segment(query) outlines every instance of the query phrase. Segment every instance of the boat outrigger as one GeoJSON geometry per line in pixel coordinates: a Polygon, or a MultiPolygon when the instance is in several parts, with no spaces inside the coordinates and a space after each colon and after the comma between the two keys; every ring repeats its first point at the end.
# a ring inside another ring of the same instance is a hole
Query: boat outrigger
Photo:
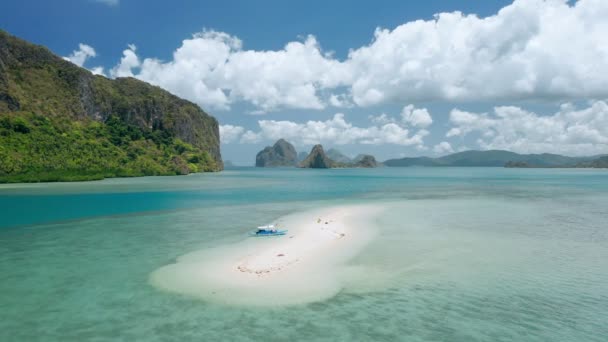
{"type": "Polygon", "coordinates": [[[266,236],[274,236],[285,235],[287,231],[288,230],[281,230],[277,229],[274,225],[267,225],[263,226],[259,226],[256,231],[250,233],[251,236],[259,237],[266,236]]]}

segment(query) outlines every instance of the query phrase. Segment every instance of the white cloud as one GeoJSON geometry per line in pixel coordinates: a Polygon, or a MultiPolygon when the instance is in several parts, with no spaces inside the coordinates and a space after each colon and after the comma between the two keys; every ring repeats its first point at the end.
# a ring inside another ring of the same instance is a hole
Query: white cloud
{"type": "Polygon", "coordinates": [[[246,130],[245,127],[226,124],[226,125],[219,125],[220,137],[220,143],[225,144],[235,143],[237,142],[243,144],[256,143],[262,140],[261,133],[256,133],[250,130],[246,130]]]}
{"type": "Polygon", "coordinates": [[[393,123],[398,124],[404,127],[426,128],[430,126],[433,122],[432,116],[426,108],[417,108],[411,104],[403,107],[401,114],[401,118],[399,119],[390,116],[385,113],[375,116],[371,115],[367,117],[370,121],[376,124],[382,124],[393,123]]]}
{"type": "Polygon", "coordinates": [[[477,143],[481,149],[503,149],[523,153],[543,153],[547,152],[571,155],[589,155],[606,153],[608,149],[608,104],[604,101],[597,101],[589,104],[588,108],[578,109],[571,104],[562,105],[556,114],[543,116],[514,106],[495,107],[493,113],[474,113],[453,109],[450,114],[450,121],[453,126],[446,135],[447,137],[464,136],[475,133],[479,135],[477,143]]]}
{"type": "Polygon", "coordinates": [[[120,0],[92,0],[98,3],[101,3],[110,6],[115,6],[119,5],[120,0]]]}
{"type": "Polygon", "coordinates": [[[133,69],[141,66],[141,63],[136,53],[136,46],[133,44],[128,44],[128,48],[123,51],[123,56],[121,59],[120,63],[111,70],[110,71],[110,75],[113,77],[134,77],[133,69]]]}
{"type": "Polygon", "coordinates": [[[100,75],[105,76],[104,68],[100,66],[98,66],[90,69],[91,72],[96,75],[100,75]]]}
{"type": "MultiPolygon", "coordinates": [[[[324,109],[326,105],[317,93],[322,88],[341,86],[339,75],[344,68],[342,64],[324,55],[314,36],[309,36],[302,42],[289,42],[282,50],[274,51],[243,50],[241,40],[226,33],[213,31],[203,31],[184,41],[174,53],[172,61],[166,62],[147,57],[140,65],[134,49],[126,50],[123,58],[114,70],[121,70],[121,75],[132,75],[134,66],[141,68],[134,76],[162,87],[181,96],[194,101],[205,107],[227,110],[234,101],[245,101],[257,107],[256,112],[264,112],[281,108],[324,109]]],[[[334,95],[332,103],[342,106],[349,105],[344,96],[334,95]]]]}
{"type": "MultiPolygon", "coordinates": [[[[84,65],[89,58],[96,57],[96,52],[94,48],[87,44],[79,43],[79,50],[74,50],[71,55],[62,58],[73,63],[80,67],[84,67],[84,65]]],[[[89,69],[93,74],[100,75],[104,75],[104,67],[99,66],[89,69]]]]}
{"type": "Polygon", "coordinates": [[[426,108],[421,108],[419,109],[410,104],[404,107],[401,113],[402,119],[404,123],[414,126],[414,127],[425,128],[431,125],[433,121],[430,114],[426,108]]]}
{"type": "Polygon", "coordinates": [[[390,123],[394,123],[398,121],[384,113],[381,114],[376,116],[371,115],[367,118],[373,123],[378,125],[382,125],[390,123]]]}
{"type": "MultiPolygon", "coordinates": [[[[395,123],[388,123],[366,127],[358,127],[346,121],[343,113],[337,113],[331,119],[324,121],[309,121],[302,123],[298,123],[290,121],[264,120],[258,120],[259,132],[247,131],[241,135],[239,142],[244,143],[258,142],[264,140],[276,140],[282,138],[286,139],[297,144],[310,145],[321,143],[328,143],[337,145],[354,144],[366,144],[373,145],[392,144],[404,146],[420,146],[424,144],[424,137],[430,133],[426,130],[422,129],[413,132],[395,123]]],[[[244,128],[237,129],[230,125],[223,125],[231,127],[220,130],[242,133],[244,128]]],[[[238,140],[238,136],[230,135],[230,140],[221,142],[228,143],[238,140]]]]}
{"type": "Polygon", "coordinates": [[[484,18],[457,12],[437,14],[434,20],[408,22],[392,30],[378,29],[371,44],[351,52],[348,61],[354,74],[352,88],[353,100],[360,105],[368,105],[393,100],[444,100],[467,101],[500,99],[586,97],[607,93],[608,80],[603,76],[608,70],[608,24],[604,19],[608,11],[608,1],[581,0],[570,6],[566,0],[517,0],[494,15],[484,18]]]}
{"type": "Polygon", "coordinates": [[[71,55],[63,58],[77,65],[78,66],[82,67],[88,58],[94,57],[96,56],[96,52],[94,48],[86,44],[80,43],[78,50],[74,50],[71,55]]]}
{"type": "Polygon", "coordinates": [[[494,15],[482,18],[457,12],[437,14],[433,19],[407,22],[391,30],[378,28],[370,44],[352,49],[345,60],[340,60],[322,50],[315,37],[309,35],[302,41],[289,42],[280,50],[246,50],[238,38],[222,32],[204,31],[184,40],[168,62],[146,57],[140,65],[134,49],[128,49],[115,71],[115,75],[131,75],[157,85],[206,107],[228,109],[235,102],[243,101],[255,107],[255,114],[287,108],[318,110],[330,105],[335,107],[364,106],[393,102],[437,100],[456,101],[586,98],[608,97],[608,40],[608,1],[580,0],[572,4],[565,0],[517,0],[494,15]],[[338,89],[349,95],[335,95],[338,89]]]}
{"type": "Polygon", "coordinates": [[[220,138],[221,143],[230,143],[239,139],[239,138],[243,133],[244,132],[244,128],[240,126],[236,126],[227,124],[228,125],[221,125],[219,126],[220,138]]]}
{"type": "Polygon", "coordinates": [[[251,143],[256,143],[261,141],[262,137],[260,133],[256,133],[250,130],[248,130],[241,136],[240,143],[248,144],[251,143]]]}
{"type": "Polygon", "coordinates": [[[454,150],[451,145],[451,144],[445,141],[443,141],[433,147],[433,151],[438,154],[443,154],[452,153],[455,151],[454,150]]]}

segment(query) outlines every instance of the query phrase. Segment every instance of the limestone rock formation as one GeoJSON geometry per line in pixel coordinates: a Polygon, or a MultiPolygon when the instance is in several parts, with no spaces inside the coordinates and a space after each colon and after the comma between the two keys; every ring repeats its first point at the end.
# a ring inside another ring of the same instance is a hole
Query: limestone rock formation
{"type": "Polygon", "coordinates": [[[303,168],[329,168],[333,167],[334,163],[330,158],[328,158],[323,149],[322,145],[318,144],[313,147],[310,153],[305,160],[301,162],[299,166],[303,168]]]}
{"type": "Polygon", "coordinates": [[[256,167],[274,167],[297,166],[297,154],[295,149],[292,144],[283,139],[279,139],[273,146],[269,146],[265,148],[256,155],[256,167]]]}
{"type": "Polygon", "coordinates": [[[358,160],[352,164],[354,167],[367,168],[374,168],[378,166],[378,164],[374,156],[370,155],[362,155],[356,159],[358,160]]]}

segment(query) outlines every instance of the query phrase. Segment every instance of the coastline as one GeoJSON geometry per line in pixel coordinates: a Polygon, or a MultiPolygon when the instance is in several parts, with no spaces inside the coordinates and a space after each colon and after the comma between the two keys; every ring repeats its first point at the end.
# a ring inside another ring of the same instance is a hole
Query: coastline
{"type": "Polygon", "coordinates": [[[192,172],[185,174],[179,174],[174,172],[163,174],[142,174],[113,173],[108,170],[108,173],[100,172],[84,172],[80,173],[60,172],[54,172],[40,173],[35,175],[29,174],[6,175],[0,176],[0,184],[15,184],[50,183],[67,183],[90,182],[100,181],[105,179],[126,178],[157,177],[185,176],[202,173],[215,173],[225,171],[222,169],[217,169],[219,170],[192,172]]]}
{"type": "Polygon", "coordinates": [[[239,243],[193,252],[178,258],[176,263],[161,267],[150,275],[150,283],[163,290],[184,294],[212,302],[234,305],[271,306],[295,305],[323,300],[335,296],[344,286],[345,264],[362,250],[373,238],[376,233],[373,220],[384,208],[377,205],[347,205],[300,212],[280,218],[274,222],[279,229],[288,229],[288,234],[279,237],[249,238],[239,243]]]}

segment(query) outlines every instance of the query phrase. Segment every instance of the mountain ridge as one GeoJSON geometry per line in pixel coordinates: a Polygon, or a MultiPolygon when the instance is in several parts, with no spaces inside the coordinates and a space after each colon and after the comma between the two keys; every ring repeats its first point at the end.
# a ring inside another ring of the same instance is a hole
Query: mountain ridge
{"type": "Polygon", "coordinates": [[[470,150],[446,155],[441,157],[434,158],[425,156],[421,157],[408,157],[397,159],[390,159],[385,161],[384,165],[391,167],[424,166],[438,167],[445,166],[460,166],[481,167],[485,166],[504,167],[508,162],[517,163],[526,163],[535,167],[546,167],[573,166],[581,162],[590,161],[598,157],[597,156],[581,157],[571,157],[555,154],[548,153],[536,154],[519,154],[514,152],[502,150],[487,150],[483,151],[475,150],[470,150]]]}

